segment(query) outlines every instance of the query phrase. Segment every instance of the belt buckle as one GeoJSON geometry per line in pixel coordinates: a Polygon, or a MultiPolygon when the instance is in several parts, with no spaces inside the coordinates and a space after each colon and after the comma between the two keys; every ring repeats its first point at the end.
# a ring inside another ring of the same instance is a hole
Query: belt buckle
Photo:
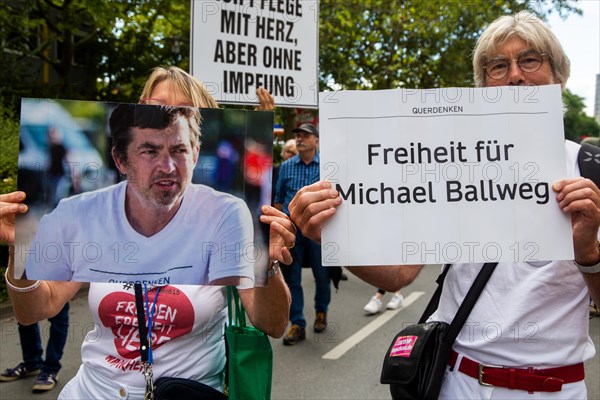
{"type": "Polygon", "coordinates": [[[480,363],[478,366],[478,381],[480,385],[484,386],[488,386],[492,387],[494,385],[487,383],[483,382],[484,374],[483,368],[485,368],[504,369],[504,367],[503,366],[491,365],[480,363]]]}

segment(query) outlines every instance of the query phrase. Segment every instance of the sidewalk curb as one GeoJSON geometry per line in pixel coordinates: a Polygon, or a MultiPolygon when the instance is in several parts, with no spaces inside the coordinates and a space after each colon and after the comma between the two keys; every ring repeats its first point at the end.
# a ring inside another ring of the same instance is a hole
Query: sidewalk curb
{"type": "MultiPolygon", "coordinates": [[[[4,319],[14,317],[12,306],[10,299],[0,303],[0,319],[4,319]]],[[[74,299],[82,297],[87,296],[89,289],[89,283],[82,284],[82,286],[73,298],[74,299]]]]}

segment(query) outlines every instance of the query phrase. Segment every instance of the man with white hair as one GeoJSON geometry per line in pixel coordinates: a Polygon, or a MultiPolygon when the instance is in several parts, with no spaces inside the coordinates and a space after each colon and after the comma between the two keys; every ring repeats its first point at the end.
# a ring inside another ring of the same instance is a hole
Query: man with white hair
{"type": "MultiPolygon", "coordinates": [[[[587,398],[583,362],[595,356],[595,348],[589,336],[588,304],[590,295],[596,303],[600,304],[600,190],[591,180],[581,177],[577,162],[578,144],[566,140],[566,177],[552,185],[560,209],[571,218],[575,259],[537,262],[499,263],[469,316],[453,347],[453,355],[441,389],[440,398],[510,399],[525,398],[566,399],[587,398]]],[[[564,88],[570,73],[570,63],[557,38],[543,22],[530,12],[524,11],[511,16],[503,16],[492,23],[479,38],[474,53],[473,65],[476,84],[481,87],[496,86],[561,84],[564,88]]],[[[322,223],[330,218],[343,200],[328,182],[319,182],[300,190],[289,206],[292,219],[307,238],[320,241],[322,223]]],[[[483,264],[456,264],[451,267],[445,279],[438,308],[430,319],[450,323],[483,264]]],[[[422,266],[387,266],[383,267],[351,267],[350,271],[373,284],[377,281],[394,290],[411,282],[422,266]]]]}

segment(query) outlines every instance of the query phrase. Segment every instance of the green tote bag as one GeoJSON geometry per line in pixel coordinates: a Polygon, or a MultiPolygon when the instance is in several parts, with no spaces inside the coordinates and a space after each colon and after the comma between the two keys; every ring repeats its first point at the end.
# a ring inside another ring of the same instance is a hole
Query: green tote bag
{"type": "Polygon", "coordinates": [[[269,400],[271,396],[271,391],[273,356],[270,340],[266,334],[251,326],[246,326],[246,316],[236,289],[232,287],[227,287],[228,307],[228,324],[225,330],[225,334],[227,350],[227,369],[226,382],[227,392],[230,400],[269,400]]]}

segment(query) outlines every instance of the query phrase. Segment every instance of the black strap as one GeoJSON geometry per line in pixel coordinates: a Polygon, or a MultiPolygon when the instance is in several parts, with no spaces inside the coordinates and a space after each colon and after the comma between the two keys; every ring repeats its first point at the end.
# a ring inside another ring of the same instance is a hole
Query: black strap
{"type": "Polygon", "coordinates": [[[428,304],[423,313],[418,323],[423,323],[437,310],[439,303],[443,286],[444,280],[452,264],[445,264],[442,273],[437,277],[436,281],[438,285],[428,304]]]}
{"type": "Polygon", "coordinates": [[[135,283],[134,287],[136,303],[136,310],[138,321],[141,361],[146,363],[148,360],[148,351],[149,345],[146,324],[143,299],[143,292],[142,287],[140,283],[135,283]]]}
{"type": "Polygon", "coordinates": [[[461,330],[465,322],[492,274],[498,263],[485,263],[468,292],[457,312],[453,320],[447,333],[444,338],[444,342],[449,343],[453,343],[461,330]]]}
{"type": "Polygon", "coordinates": [[[578,155],[578,163],[581,176],[592,180],[600,189],[600,147],[595,146],[588,143],[582,143],[578,155]]]}
{"type": "MultiPolygon", "coordinates": [[[[498,263],[485,263],[472,285],[457,312],[444,339],[445,343],[453,343],[458,335],[470,313],[498,263]]],[[[446,264],[442,272],[438,277],[436,281],[438,285],[419,322],[424,323],[433,313],[438,308],[444,281],[447,274],[452,264],[446,264]]]]}

